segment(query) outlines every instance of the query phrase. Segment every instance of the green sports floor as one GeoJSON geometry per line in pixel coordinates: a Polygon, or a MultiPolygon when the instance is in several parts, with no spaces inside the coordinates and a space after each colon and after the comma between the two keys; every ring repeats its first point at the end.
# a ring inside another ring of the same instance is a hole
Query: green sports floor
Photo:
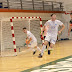
{"type": "Polygon", "coordinates": [[[70,56],[68,56],[61,59],[55,60],[57,61],[52,61],[52,62],[41,65],[37,67],[36,67],[26,70],[20,72],[72,72],[72,55],[70,56]]]}

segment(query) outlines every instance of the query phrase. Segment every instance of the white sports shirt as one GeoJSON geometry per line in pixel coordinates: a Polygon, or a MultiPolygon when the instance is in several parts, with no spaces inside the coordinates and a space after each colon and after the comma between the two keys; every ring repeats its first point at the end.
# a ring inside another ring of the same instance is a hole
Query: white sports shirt
{"type": "Polygon", "coordinates": [[[49,26],[47,33],[47,35],[51,35],[53,37],[57,37],[58,31],[59,24],[61,26],[64,24],[59,20],[54,20],[56,21],[48,20],[45,24],[45,26],[49,26]]]}
{"type": "Polygon", "coordinates": [[[37,42],[37,40],[35,36],[29,31],[27,31],[27,36],[28,38],[32,38],[31,42],[37,42]]]}

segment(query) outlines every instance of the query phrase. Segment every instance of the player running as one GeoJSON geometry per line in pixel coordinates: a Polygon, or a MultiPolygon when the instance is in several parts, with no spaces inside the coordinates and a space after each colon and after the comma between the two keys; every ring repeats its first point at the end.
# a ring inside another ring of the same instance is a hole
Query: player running
{"type": "Polygon", "coordinates": [[[48,49],[48,53],[50,56],[50,51],[52,47],[53,49],[53,47],[56,42],[57,38],[57,34],[59,33],[60,34],[63,30],[65,27],[63,23],[59,20],[56,20],[56,15],[54,14],[51,15],[51,20],[48,20],[45,24],[42,29],[41,34],[42,35],[45,27],[47,26],[48,28],[47,34],[45,40],[44,44],[42,48],[41,52],[38,57],[41,58],[43,57],[44,51],[46,47],[46,46],[48,43],[49,41],[50,43],[50,47],[48,49]],[[58,32],[58,27],[61,26],[62,26],[61,30],[59,31],[58,32]]]}

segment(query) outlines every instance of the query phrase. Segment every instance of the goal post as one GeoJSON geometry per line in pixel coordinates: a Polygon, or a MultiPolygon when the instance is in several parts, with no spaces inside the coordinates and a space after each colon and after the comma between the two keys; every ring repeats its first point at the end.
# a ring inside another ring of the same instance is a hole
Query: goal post
{"type": "MultiPolygon", "coordinates": [[[[12,56],[10,55],[14,56],[18,55],[17,54],[17,50],[18,52],[17,47],[18,46],[22,43],[22,46],[24,41],[25,41],[25,39],[26,35],[23,36],[25,36],[23,41],[22,29],[24,26],[27,27],[28,30],[31,31],[37,38],[39,43],[40,39],[40,33],[39,29],[42,29],[42,21],[41,17],[12,17],[8,18],[6,20],[6,18],[1,20],[1,56],[12,56]],[[12,45],[14,46],[11,46],[11,48],[5,46],[8,44],[8,46],[12,45]],[[10,53],[11,49],[12,47],[12,49],[13,55],[12,54],[11,52],[11,54],[7,54],[10,53]],[[10,49],[8,51],[10,52],[4,53],[5,52],[6,52],[7,49],[10,49]],[[9,38],[9,41],[8,42],[3,42],[6,40],[7,41],[9,38]],[[8,36],[5,36],[6,34],[8,36]],[[6,39],[3,38],[5,37],[6,39]],[[9,35],[8,33],[9,31],[9,35]],[[19,36],[18,34],[19,32],[19,36]],[[21,42],[22,40],[23,42],[21,42]]],[[[44,43],[44,40],[42,40],[42,43],[44,43]]]]}

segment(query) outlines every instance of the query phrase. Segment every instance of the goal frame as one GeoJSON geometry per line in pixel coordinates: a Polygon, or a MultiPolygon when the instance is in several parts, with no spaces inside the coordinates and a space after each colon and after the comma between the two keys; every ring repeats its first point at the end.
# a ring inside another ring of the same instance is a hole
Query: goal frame
{"type": "MultiPolygon", "coordinates": [[[[17,55],[16,47],[15,36],[13,23],[13,20],[18,19],[30,19],[28,20],[32,19],[36,20],[34,19],[39,19],[40,23],[40,28],[42,31],[42,21],[41,17],[11,17],[9,18],[10,20],[11,30],[12,36],[13,46],[16,57],[17,55]]],[[[42,43],[44,43],[44,39],[42,39],[42,43]]],[[[29,20],[29,22],[30,22],[30,21],[29,20]]]]}

